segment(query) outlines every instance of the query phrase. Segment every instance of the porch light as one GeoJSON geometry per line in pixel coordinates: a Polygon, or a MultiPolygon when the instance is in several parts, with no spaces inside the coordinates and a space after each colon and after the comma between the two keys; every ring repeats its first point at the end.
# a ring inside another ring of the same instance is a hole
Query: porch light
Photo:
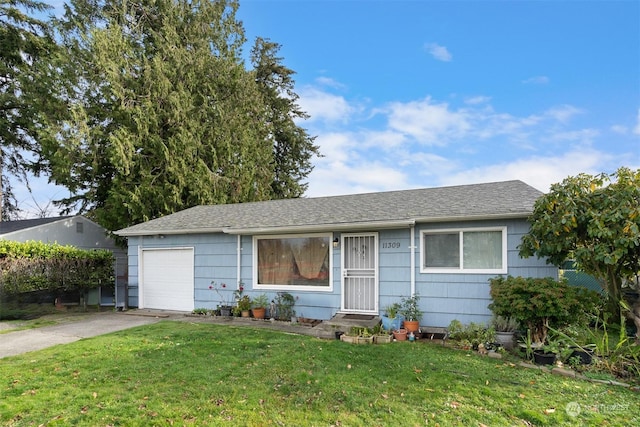
{"type": "Polygon", "coordinates": [[[337,237],[333,239],[333,247],[335,248],[339,247],[339,240],[337,237]]]}

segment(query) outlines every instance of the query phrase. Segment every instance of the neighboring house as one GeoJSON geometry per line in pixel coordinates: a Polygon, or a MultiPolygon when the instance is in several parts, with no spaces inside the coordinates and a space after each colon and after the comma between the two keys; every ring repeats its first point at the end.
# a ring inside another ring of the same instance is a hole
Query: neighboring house
{"type": "Polygon", "coordinates": [[[116,246],[115,242],[107,234],[107,230],[85,217],[81,215],[44,218],[0,222],[0,239],[19,242],[34,241],[40,241],[46,243],[57,243],[61,245],[69,245],[81,249],[106,249],[112,251],[115,257],[115,265],[116,289],[98,288],[90,292],[87,303],[93,305],[113,306],[117,300],[118,306],[124,306],[126,301],[127,259],[126,250],[116,246]]]}
{"type": "Polygon", "coordinates": [[[129,272],[129,305],[144,308],[190,311],[195,308],[215,308],[221,299],[210,287],[212,281],[227,284],[228,298],[240,282],[251,297],[265,292],[271,300],[280,291],[286,291],[297,297],[295,308],[299,316],[325,320],[337,313],[379,314],[390,303],[418,292],[425,326],[447,326],[453,318],[464,322],[489,320],[489,279],[498,275],[557,277],[557,269],[536,258],[521,259],[517,250],[521,237],[530,230],[527,218],[532,212],[535,201],[542,193],[518,180],[484,184],[315,198],[305,198],[225,205],[199,206],[120,230],[115,233],[128,238],[129,272]]]}

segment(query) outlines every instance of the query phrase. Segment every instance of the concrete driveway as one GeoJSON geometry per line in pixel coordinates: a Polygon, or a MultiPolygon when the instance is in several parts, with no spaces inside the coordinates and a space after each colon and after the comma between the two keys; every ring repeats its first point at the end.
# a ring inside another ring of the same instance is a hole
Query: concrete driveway
{"type": "Polygon", "coordinates": [[[56,345],[69,343],[82,339],[143,325],[155,323],[163,319],[172,318],[184,318],[184,313],[175,313],[144,311],[133,310],[125,312],[113,312],[87,313],[73,318],[67,319],[63,322],[55,325],[0,334],[0,358],[11,356],[42,349],[56,345]]]}

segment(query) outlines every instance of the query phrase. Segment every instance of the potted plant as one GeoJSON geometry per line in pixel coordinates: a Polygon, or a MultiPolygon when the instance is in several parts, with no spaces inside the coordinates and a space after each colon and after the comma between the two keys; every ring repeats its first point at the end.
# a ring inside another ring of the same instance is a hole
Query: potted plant
{"type": "Polygon", "coordinates": [[[395,330],[392,333],[395,340],[398,341],[406,341],[407,339],[407,330],[403,328],[395,330]]]}
{"type": "Polygon", "coordinates": [[[266,308],[268,304],[268,300],[267,295],[263,293],[253,298],[252,303],[252,313],[254,318],[259,319],[264,319],[266,312],[266,308]]]}
{"type": "Polygon", "coordinates": [[[241,315],[243,317],[249,317],[250,315],[250,311],[252,304],[250,297],[247,295],[241,295],[237,300],[237,304],[235,308],[236,309],[236,313],[241,315]]]}
{"type": "Polygon", "coordinates": [[[373,337],[372,332],[369,328],[365,327],[359,327],[356,333],[357,335],[357,343],[360,344],[372,344],[373,342],[373,337]]]}
{"type": "Polygon", "coordinates": [[[218,311],[222,317],[230,317],[232,313],[232,306],[223,293],[223,291],[227,289],[227,286],[224,282],[218,285],[215,281],[211,281],[209,289],[215,291],[220,298],[220,303],[217,307],[216,311],[218,311]]]}
{"type": "Polygon", "coordinates": [[[506,317],[498,315],[494,315],[492,319],[491,324],[495,330],[495,337],[497,342],[506,350],[512,350],[514,347],[515,332],[517,331],[519,326],[517,321],[511,317],[506,317]]]}
{"type": "Polygon", "coordinates": [[[399,329],[402,325],[404,318],[400,313],[402,307],[399,302],[395,302],[385,307],[385,314],[381,317],[382,325],[383,329],[390,331],[394,330],[399,329]]]}
{"type": "Polygon", "coordinates": [[[534,363],[542,365],[552,365],[555,363],[557,356],[560,352],[559,343],[552,341],[534,350],[533,353],[534,363]]]}
{"type": "Polygon", "coordinates": [[[400,313],[405,317],[403,325],[405,329],[409,332],[417,332],[419,328],[420,321],[422,317],[422,313],[419,308],[419,295],[416,294],[411,297],[403,298],[401,301],[401,308],[400,313]]]}
{"type": "Polygon", "coordinates": [[[392,336],[388,329],[385,329],[381,324],[377,324],[372,330],[373,338],[374,343],[378,344],[389,343],[392,341],[392,336]]]}
{"type": "Polygon", "coordinates": [[[352,343],[356,343],[358,342],[359,328],[357,327],[351,327],[349,331],[349,332],[341,334],[340,336],[340,340],[344,342],[352,343]]]}

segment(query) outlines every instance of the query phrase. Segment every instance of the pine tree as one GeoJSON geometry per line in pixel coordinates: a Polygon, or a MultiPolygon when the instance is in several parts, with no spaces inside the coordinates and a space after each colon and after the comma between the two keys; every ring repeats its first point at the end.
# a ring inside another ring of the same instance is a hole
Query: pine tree
{"type": "Polygon", "coordinates": [[[46,81],[36,78],[36,71],[43,67],[42,62],[46,62],[54,46],[46,23],[29,15],[38,12],[44,12],[50,7],[46,4],[31,0],[0,0],[0,192],[1,214],[3,221],[12,217],[19,211],[11,185],[10,176],[26,183],[26,174],[29,164],[24,155],[34,149],[34,137],[39,124],[39,112],[48,106],[48,94],[46,81]]]}
{"type": "MultiPolygon", "coordinates": [[[[279,85],[295,98],[288,68],[268,69],[264,60],[257,72],[245,70],[241,48],[245,42],[243,26],[235,19],[238,1],[176,0],[143,0],[133,3],[115,1],[73,0],[66,13],[56,24],[66,54],[57,65],[62,72],[57,91],[68,103],[68,117],[49,122],[48,132],[42,135],[41,172],[50,174],[54,181],[69,188],[72,196],[61,201],[67,207],[91,212],[102,225],[113,230],[161,216],[195,205],[252,201],[301,195],[305,186],[299,182],[311,169],[309,158],[318,151],[307,135],[293,123],[293,118],[305,116],[293,103],[277,104],[285,98],[265,95],[265,82],[281,74],[283,80],[279,85]],[[264,73],[258,84],[255,73],[264,73]]],[[[275,51],[271,48],[265,52],[265,59],[275,51]]]]}

